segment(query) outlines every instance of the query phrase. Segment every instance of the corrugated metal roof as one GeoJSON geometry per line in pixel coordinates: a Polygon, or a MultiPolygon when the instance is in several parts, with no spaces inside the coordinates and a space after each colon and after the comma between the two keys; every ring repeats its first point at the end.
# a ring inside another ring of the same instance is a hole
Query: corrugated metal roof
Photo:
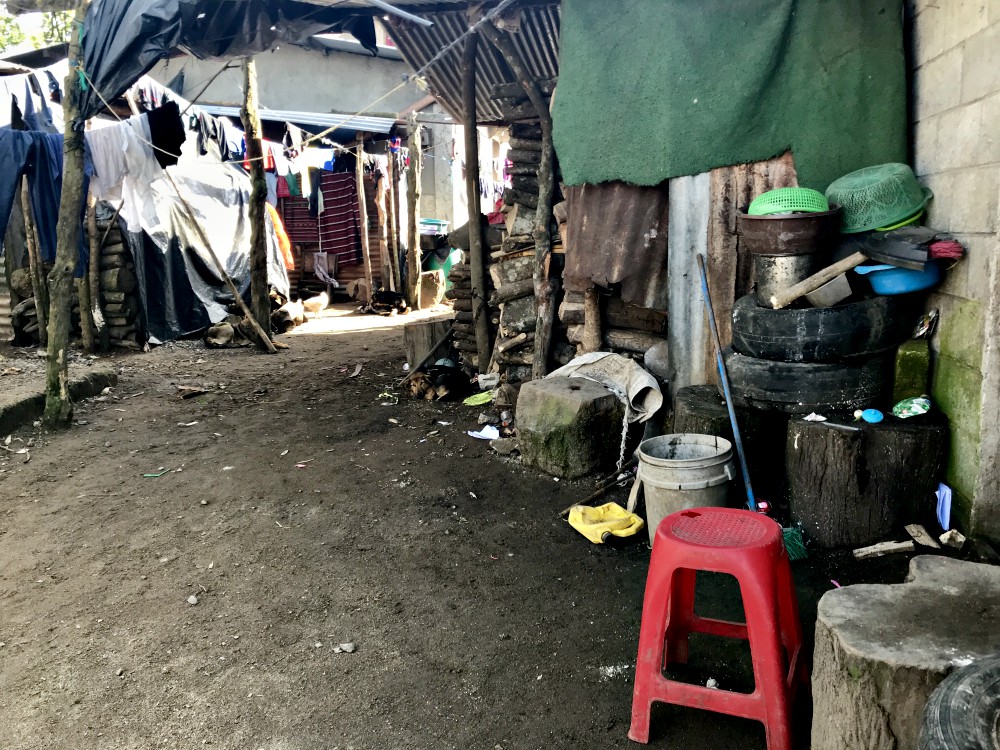
{"type": "MultiPolygon", "coordinates": [[[[282,122],[288,122],[303,125],[312,125],[326,128],[344,125],[346,129],[378,133],[389,133],[396,121],[391,118],[295,111],[260,109],[261,119],[282,122]]],[[[196,106],[211,114],[240,118],[240,107],[200,103],[196,106]]]]}
{"type": "MultiPolygon", "coordinates": [[[[519,30],[510,35],[530,73],[539,78],[558,78],[559,3],[541,3],[523,7],[519,30]]],[[[423,27],[394,18],[387,21],[392,37],[406,60],[415,71],[427,63],[443,48],[460,37],[470,26],[465,9],[419,14],[435,24],[431,27],[423,27]]],[[[484,38],[478,47],[477,64],[477,118],[480,123],[500,123],[505,121],[498,102],[489,97],[493,87],[503,83],[516,83],[517,79],[499,53],[484,38]]],[[[460,121],[462,112],[462,45],[458,44],[429,69],[425,75],[431,91],[451,115],[460,121]]]]}

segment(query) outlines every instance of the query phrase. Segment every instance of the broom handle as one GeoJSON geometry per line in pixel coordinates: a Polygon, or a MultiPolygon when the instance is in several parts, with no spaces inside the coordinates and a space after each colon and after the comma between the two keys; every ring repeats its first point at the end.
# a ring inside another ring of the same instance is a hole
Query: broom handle
{"type": "Polygon", "coordinates": [[[703,256],[698,253],[697,258],[699,267],[703,294],[715,348],[716,359],[735,442],[744,482],[747,498],[747,507],[752,511],[757,511],[757,505],[754,496],[744,450],[733,403],[728,376],[722,353],[722,349],[714,310],[708,285],[707,274],[703,256]]]}

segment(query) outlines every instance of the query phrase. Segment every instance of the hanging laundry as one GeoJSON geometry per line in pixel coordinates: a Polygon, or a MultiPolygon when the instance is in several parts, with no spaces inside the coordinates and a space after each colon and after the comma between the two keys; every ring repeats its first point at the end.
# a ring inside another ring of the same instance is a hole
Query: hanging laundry
{"type": "Polygon", "coordinates": [[[276,206],[278,197],[277,190],[278,176],[272,172],[267,172],[264,174],[267,190],[266,201],[269,206],[276,206]]]}
{"type": "Polygon", "coordinates": [[[353,174],[341,173],[335,174],[326,172],[321,175],[319,192],[323,203],[324,209],[319,218],[320,249],[337,257],[340,266],[361,262],[361,227],[356,178],[353,174]]]}
{"type": "Polygon", "coordinates": [[[280,215],[274,206],[269,203],[266,205],[267,211],[272,223],[278,243],[278,247],[287,270],[294,270],[295,266],[294,256],[292,252],[290,239],[286,231],[280,215]]]}
{"type": "Polygon", "coordinates": [[[166,167],[176,165],[186,138],[186,133],[178,104],[172,101],[147,113],[150,136],[156,158],[161,167],[166,167]]]}

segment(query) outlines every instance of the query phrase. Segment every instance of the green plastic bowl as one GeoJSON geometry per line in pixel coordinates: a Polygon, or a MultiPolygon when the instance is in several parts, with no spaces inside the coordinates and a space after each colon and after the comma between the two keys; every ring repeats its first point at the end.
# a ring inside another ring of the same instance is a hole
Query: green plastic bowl
{"type": "Polygon", "coordinates": [[[747,213],[752,216],[763,216],[781,213],[791,213],[801,212],[814,213],[830,211],[829,203],[824,195],[810,188],[786,187],[768,191],[760,195],[750,204],[747,213]]]}
{"type": "Polygon", "coordinates": [[[898,224],[922,210],[933,196],[931,191],[920,186],[912,170],[907,164],[889,163],[865,168],[848,174],[836,180],[827,188],[826,196],[829,201],[842,207],[842,233],[855,233],[873,230],[898,224]]]}

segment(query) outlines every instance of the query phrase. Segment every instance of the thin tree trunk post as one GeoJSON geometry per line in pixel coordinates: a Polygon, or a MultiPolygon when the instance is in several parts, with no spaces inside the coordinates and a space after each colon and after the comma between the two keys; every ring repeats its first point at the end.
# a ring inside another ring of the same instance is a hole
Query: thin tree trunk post
{"type": "MultiPolygon", "coordinates": [[[[258,326],[265,331],[270,331],[270,305],[268,281],[268,255],[265,205],[267,194],[261,137],[261,122],[258,109],[256,66],[252,57],[246,57],[243,61],[244,99],[241,115],[245,133],[247,156],[250,163],[251,188],[249,210],[251,230],[250,266],[251,280],[251,309],[258,326]]],[[[261,348],[265,348],[264,341],[259,341],[261,348]]]]}
{"type": "Polygon", "coordinates": [[[26,245],[29,263],[29,273],[34,294],[34,301],[38,325],[39,341],[41,346],[47,346],[48,292],[45,281],[44,269],[38,246],[27,177],[22,179],[21,196],[26,238],[26,245]]]}
{"type": "Polygon", "coordinates": [[[79,70],[87,62],[81,59],[80,33],[91,0],[77,0],[68,49],[69,67],[66,80],[63,105],[65,117],[63,160],[63,181],[57,225],[57,246],[55,263],[48,277],[49,305],[46,384],[46,401],[43,419],[50,426],[62,426],[68,424],[72,417],[73,409],[69,391],[69,380],[67,350],[69,342],[73,273],[77,258],[81,228],[81,210],[84,198],[84,130],[79,120],[81,84],[79,70]]]}
{"type": "Polygon", "coordinates": [[[596,287],[592,286],[584,292],[584,325],[582,345],[584,353],[596,352],[600,350],[603,344],[603,336],[599,295],[596,287]]]}
{"type": "Polygon", "coordinates": [[[547,102],[528,70],[508,34],[488,23],[481,26],[482,31],[501,54],[512,70],[538,114],[542,133],[542,142],[538,176],[539,190],[533,234],[535,245],[534,277],[537,312],[535,345],[532,363],[532,378],[539,379],[548,374],[548,363],[555,309],[554,301],[558,282],[548,278],[552,244],[549,227],[551,220],[554,189],[554,152],[552,140],[552,121],[547,102]]]}
{"type": "Polygon", "coordinates": [[[358,144],[356,158],[356,174],[361,230],[361,241],[365,278],[368,290],[367,304],[371,304],[374,294],[373,275],[370,252],[369,228],[366,197],[364,181],[364,161],[363,138],[358,144]]]}
{"type": "Polygon", "coordinates": [[[84,270],[84,276],[75,280],[80,313],[81,338],[85,349],[92,353],[95,349],[95,340],[94,323],[91,310],[91,298],[89,282],[89,268],[95,264],[99,264],[99,257],[95,257],[94,250],[98,243],[96,236],[96,200],[92,194],[88,198],[87,220],[88,224],[88,242],[90,250],[88,266],[84,270]]]}
{"type": "Polygon", "coordinates": [[[88,225],[90,248],[90,264],[88,270],[87,283],[89,290],[90,307],[91,318],[93,322],[95,342],[102,352],[107,352],[110,346],[109,331],[103,313],[101,304],[100,277],[100,260],[106,240],[111,228],[115,225],[121,209],[121,204],[100,240],[97,236],[96,215],[96,205],[92,223],[88,215],[88,225]]]}
{"type": "Polygon", "coordinates": [[[480,372],[487,373],[491,355],[490,331],[483,230],[480,197],[479,145],[478,141],[476,95],[477,53],[480,35],[472,32],[465,41],[462,64],[463,78],[463,123],[464,129],[466,186],[469,215],[469,259],[471,274],[473,317],[476,334],[477,356],[477,366],[480,372]]]}
{"type": "Polygon", "coordinates": [[[408,185],[407,277],[406,294],[408,305],[415,310],[420,310],[421,266],[422,268],[419,228],[419,220],[422,162],[421,129],[414,111],[407,116],[407,125],[409,132],[408,144],[410,163],[407,177],[408,185]]]}
{"type": "Polygon", "coordinates": [[[398,194],[396,162],[396,154],[389,152],[387,162],[388,184],[389,191],[387,197],[388,229],[389,236],[388,247],[389,251],[392,291],[400,291],[401,285],[399,262],[398,207],[398,194]]]}

